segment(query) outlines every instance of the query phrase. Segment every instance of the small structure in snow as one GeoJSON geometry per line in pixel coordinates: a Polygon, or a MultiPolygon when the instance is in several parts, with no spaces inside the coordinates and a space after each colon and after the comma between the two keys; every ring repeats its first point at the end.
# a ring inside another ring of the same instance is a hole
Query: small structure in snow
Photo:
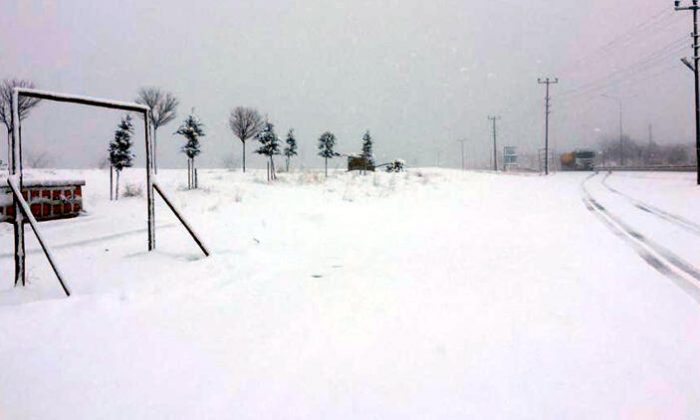
{"type": "MultiPolygon", "coordinates": [[[[83,208],[82,193],[82,188],[85,184],[85,180],[24,180],[22,189],[22,193],[37,221],[71,218],[79,215],[83,208]]],[[[6,185],[0,187],[0,222],[13,222],[15,217],[13,198],[10,187],[6,185]]]]}
{"type": "Polygon", "coordinates": [[[375,171],[375,167],[372,161],[366,157],[361,155],[348,155],[348,171],[358,170],[363,171],[375,171]]]}

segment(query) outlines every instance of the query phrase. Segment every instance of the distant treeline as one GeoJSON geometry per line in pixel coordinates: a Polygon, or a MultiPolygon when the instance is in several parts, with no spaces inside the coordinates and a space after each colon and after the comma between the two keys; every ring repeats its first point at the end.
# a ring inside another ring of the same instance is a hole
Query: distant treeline
{"type": "Polygon", "coordinates": [[[601,163],[606,164],[618,164],[624,161],[625,165],[690,165],[696,163],[695,148],[693,144],[682,144],[678,143],[670,144],[659,144],[653,141],[647,141],[643,142],[634,140],[627,136],[623,136],[621,143],[619,139],[606,139],[600,143],[601,163]]]}

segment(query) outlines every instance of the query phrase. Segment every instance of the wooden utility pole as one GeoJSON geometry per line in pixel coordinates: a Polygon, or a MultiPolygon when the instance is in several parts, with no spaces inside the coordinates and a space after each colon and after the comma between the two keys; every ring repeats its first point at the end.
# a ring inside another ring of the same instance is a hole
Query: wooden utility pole
{"type": "Polygon", "coordinates": [[[693,39],[693,53],[692,64],[686,59],[681,60],[689,67],[690,67],[694,74],[695,108],[696,142],[696,147],[697,185],[700,185],[700,76],[698,70],[700,62],[700,51],[698,27],[698,11],[700,7],[697,0],[692,0],[692,6],[680,7],[681,0],[674,0],[675,11],[689,10],[693,13],[693,32],[691,35],[693,39]]]}
{"type": "Polygon", "coordinates": [[[493,169],[494,171],[498,171],[497,153],[497,134],[496,121],[501,119],[501,117],[499,116],[489,116],[488,119],[492,122],[493,142],[493,169]]]}
{"type": "Polygon", "coordinates": [[[549,116],[551,112],[550,107],[550,84],[558,84],[558,78],[551,80],[549,77],[543,80],[543,79],[538,78],[538,84],[542,84],[546,85],[545,106],[545,163],[544,167],[546,176],[549,172],[549,116]]]}
{"type": "Polygon", "coordinates": [[[457,142],[459,142],[461,146],[461,167],[463,171],[466,170],[465,162],[465,158],[464,143],[468,140],[464,139],[457,140],[457,142]]]}

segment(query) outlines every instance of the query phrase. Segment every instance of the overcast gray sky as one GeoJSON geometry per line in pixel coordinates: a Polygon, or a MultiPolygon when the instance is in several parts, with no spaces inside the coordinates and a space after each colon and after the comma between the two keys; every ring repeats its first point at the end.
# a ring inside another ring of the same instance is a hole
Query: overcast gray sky
{"type": "MultiPolygon", "coordinates": [[[[645,0],[461,0],[324,1],[320,0],[186,1],[5,0],[0,20],[0,77],[31,78],[40,88],[131,101],[140,86],[153,85],[172,91],[181,99],[177,120],[159,130],[159,161],[162,166],[185,166],[185,157],[178,151],[184,140],[171,135],[192,107],[208,128],[200,165],[219,166],[229,155],[240,160],[240,143],[227,128],[228,110],[237,105],[254,106],[271,119],[281,137],[293,126],[301,147],[301,162],[308,167],[322,164],[315,151],[318,136],[327,129],[338,135],[340,153],[359,152],[363,130],[371,129],[379,160],[401,157],[414,165],[453,164],[459,164],[459,138],[466,138],[470,164],[488,163],[490,145],[488,115],[499,114],[499,143],[518,146],[522,152],[535,151],[543,144],[543,87],[537,84],[537,76],[558,76],[561,82],[553,88],[552,141],[559,150],[598,142],[601,137],[617,133],[617,105],[601,93],[624,97],[625,132],[646,141],[649,123],[654,125],[654,138],[660,142],[690,142],[693,137],[691,74],[677,59],[690,53],[690,14],[673,12],[671,1],[645,0]]],[[[61,165],[73,167],[94,166],[103,156],[121,114],[116,112],[43,102],[25,122],[26,150],[48,150],[61,165]]],[[[138,136],[136,154],[143,157],[143,144],[138,136]]]]}

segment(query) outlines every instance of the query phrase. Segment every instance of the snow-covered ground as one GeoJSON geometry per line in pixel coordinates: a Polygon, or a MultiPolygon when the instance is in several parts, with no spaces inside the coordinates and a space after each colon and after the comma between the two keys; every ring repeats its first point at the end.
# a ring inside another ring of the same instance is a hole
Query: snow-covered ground
{"type": "MultiPolygon", "coordinates": [[[[0,225],[0,419],[303,418],[520,418],[535,419],[700,418],[700,302],[694,277],[657,252],[660,247],[692,267],[700,267],[700,237],[692,232],[700,220],[700,194],[690,174],[584,174],[558,174],[549,178],[414,168],[403,174],[333,174],[328,180],[314,172],[282,174],[274,185],[264,182],[265,172],[200,171],[200,191],[186,191],[184,171],[160,171],[159,180],[214,253],[206,259],[161,201],[157,199],[158,251],[146,253],[145,199],[134,196],[110,203],[105,171],[61,171],[37,173],[36,177],[85,178],[85,217],[41,224],[74,295],[66,299],[30,232],[29,283],[26,288],[12,288],[12,226],[0,225]],[[583,199],[587,192],[606,213],[583,199]]],[[[125,173],[123,184],[142,182],[143,172],[135,169],[125,173]]]]}

